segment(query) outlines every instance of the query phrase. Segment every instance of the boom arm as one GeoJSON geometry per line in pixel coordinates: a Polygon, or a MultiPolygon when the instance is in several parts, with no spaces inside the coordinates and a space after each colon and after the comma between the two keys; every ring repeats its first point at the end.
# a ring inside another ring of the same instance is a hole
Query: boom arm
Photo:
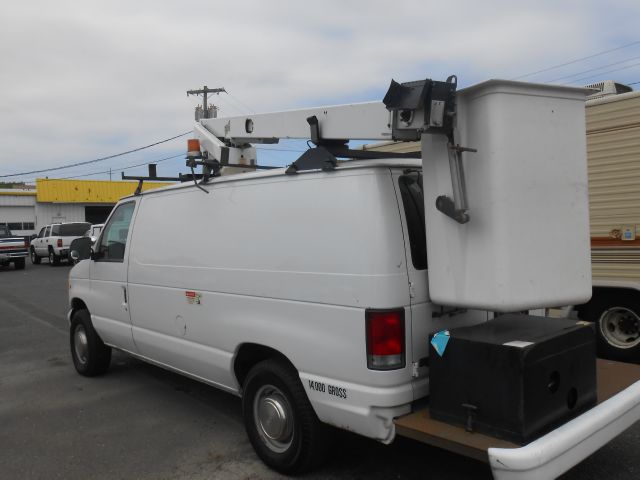
{"type": "Polygon", "coordinates": [[[392,139],[391,120],[391,113],[382,102],[363,103],[313,108],[236,117],[201,119],[201,125],[216,136],[234,144],[253,143],[277,143],[279,139],[310,139],[309,125],[306,119],[314,116],[318,119],[323,139],[332,140],[346,140],[350,139],[369,140],[388,140],[392,139]]]}
{"type": "Polygon", "coordinates": [[[280,139],[311,139],[319,148],[314,152],[307,152],[305,162],[317,166],[335,165],[335,156],[353,156],[346,146],[349,139],[364,140],[420,140],[423,133],[438,133],[447,136],[453,186],[453,200],[445,196],[441,197],[437,206],[439,210],[460,223],[466,223],[468,219],[461,151],[467,150],[455,145],[454,137],[456,76],[451,76],[444,82],[426,80],[401,84],[393,81],[383,101],[314,108],[236,117],[214,118],[200,118],[196,124],[194,132],[206,153],[205,157],[217,160],[222,164],[256,165],[256,152],[250,143],[278,143],[280,139]]]}

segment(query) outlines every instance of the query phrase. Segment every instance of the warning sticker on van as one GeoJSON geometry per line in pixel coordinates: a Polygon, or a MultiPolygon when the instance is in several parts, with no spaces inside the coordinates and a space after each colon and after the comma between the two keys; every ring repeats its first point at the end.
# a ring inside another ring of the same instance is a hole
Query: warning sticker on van
{"type": "Polygon", "coordinates": [[[193,291],[186,291],[185,294],[187,301],[188,304],[201,304],[201,294],[197,292],[193,291]]]}

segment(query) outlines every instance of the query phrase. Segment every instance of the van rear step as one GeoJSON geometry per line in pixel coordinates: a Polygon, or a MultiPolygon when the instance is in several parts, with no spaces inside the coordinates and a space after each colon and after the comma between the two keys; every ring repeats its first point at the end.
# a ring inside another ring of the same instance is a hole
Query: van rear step
{"type": "MultiPolygon", "coordinates": [[[[429,409],[427,405],[408,415],[396,419],[395,422],[397,435],[409,438],[485,462],[489,462],[488,448],[521,448],[521,446],[507,441],[483,434],[467,432],[464,428],[439,421],[430,418],[429,409]]],[[[602,403],[640,380],[640,365],[630,364],[598,359],[597,364],[597,386],[598,404],[602,403]]]]}

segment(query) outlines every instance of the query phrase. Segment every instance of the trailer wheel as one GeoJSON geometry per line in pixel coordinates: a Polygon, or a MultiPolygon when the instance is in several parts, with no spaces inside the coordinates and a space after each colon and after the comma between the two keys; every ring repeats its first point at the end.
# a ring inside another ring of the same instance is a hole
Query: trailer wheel
{"type": "Polygon", "coordinates": [[[586,313],[585,318],[596,322],[595,328],[598,342],[598,352],[600,356],[614,360],[629,361],[640,361],[640,302],[632,292],[613,292],[595,299],[595,301],[586,313]]]}
{"type": "Polygon", "coordinates": [[[89,312],[84,309],[75,312],[72,317],[70,328],[70,346],[73,362],[76,369],[79,374],[90,377],[102,374],[106,372],[109,366],[111,358],[111,348],[104,344],[91,324],[89,312]]]}
{"type": "Polygon", "coordinates": [[[276,471],[286,474],[300,473],[311,469],[320,464],[323,459],[326,448],[326,428],[318,419],[309,401],[296,371],[283,361],[268,359],[257,364],[249,372],[244,383],[244,390],[242,406],[246,431],[254,449],[263,462],[276,471]]]}

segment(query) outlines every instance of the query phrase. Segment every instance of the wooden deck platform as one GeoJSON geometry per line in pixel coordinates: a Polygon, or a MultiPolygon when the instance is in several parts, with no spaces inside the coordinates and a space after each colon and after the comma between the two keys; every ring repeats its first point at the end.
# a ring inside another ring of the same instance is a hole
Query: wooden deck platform
{"type": "MultiPolygon", "coordinates": [[[[487,449],[492,448],[516,448],[520,446],[504,440],[478,433],[467,432],[463,427],[456,426],[435,420],[430,418],[428,405],[410,414],[399,418],[395,422],[397,435],[406,437],[488,463],[487,449]]],[[[640,380],[640,365],[630,364],[598,359],[597,368],[598,403],[603,402],[634,383],[640,380]]]]}

